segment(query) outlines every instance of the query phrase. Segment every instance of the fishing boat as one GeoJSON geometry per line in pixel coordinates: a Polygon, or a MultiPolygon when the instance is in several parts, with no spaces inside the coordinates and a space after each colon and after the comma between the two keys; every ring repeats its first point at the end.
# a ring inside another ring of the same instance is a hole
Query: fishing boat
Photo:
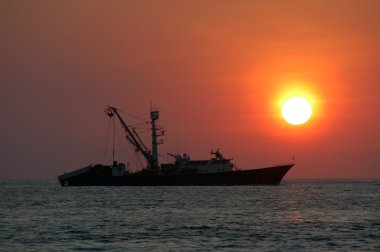
{"type": "Polygon", "coordinates": [[[112,106],[108,106],[105,111],[108,116],[113,119],[117,119],[123,128],[127,142],[132,146],[136,153],[142,156],[146,163],[146,165],[137,171],[131,171],[127,165],[115,160],[114,149],[112,164],[107,165],[101,164],[90,165],[58,176],[59,183],[63,186],[208,186],[223,185],[227,186],[238,185],[278,185],[289,170],[294,166],[294,162],[292,163],[262,168],[250,169],[237,169],[232,162],[233,158],[225,158],[222,154],[220,150],[211,150],[212,158],[205,160],[192,160],[187,153],[181,154],[177,154],[167,153],[173,160],[173,162],[160,164],[158,157],[158,146],[160,143],[157,138],[163,135],[162,128],[158,127],[156,122],[159,118],[159,111],[152,108],[150,113],[151,145],[151,149],[148,148],[133,126],[127,124],[120,113],[120,110],[112,106]]]}

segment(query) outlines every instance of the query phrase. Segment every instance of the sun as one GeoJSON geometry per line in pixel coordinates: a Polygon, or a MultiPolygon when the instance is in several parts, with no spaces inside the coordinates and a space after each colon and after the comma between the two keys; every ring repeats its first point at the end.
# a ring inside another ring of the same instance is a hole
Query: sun
{"type": "Polygon", "coordinates": [[[306,123],[310,118],[312,114],[312,108],[309,102],[305,98],[299,97],[293,97],[288,99],[283,103],[281,113],[286,122],[293,125],[300,125],[306,123]]]}

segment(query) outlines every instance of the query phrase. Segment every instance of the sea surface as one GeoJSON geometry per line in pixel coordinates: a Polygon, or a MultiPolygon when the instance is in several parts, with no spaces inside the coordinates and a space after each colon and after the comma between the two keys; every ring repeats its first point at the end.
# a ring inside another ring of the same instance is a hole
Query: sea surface
{"type": "Polygon", "coordinates": [[[0,181],[0,251],[206,251],[380,251],[380,180],[284,180],[280,186],[148,187],[60,187],[57,181],[0,181]]]}

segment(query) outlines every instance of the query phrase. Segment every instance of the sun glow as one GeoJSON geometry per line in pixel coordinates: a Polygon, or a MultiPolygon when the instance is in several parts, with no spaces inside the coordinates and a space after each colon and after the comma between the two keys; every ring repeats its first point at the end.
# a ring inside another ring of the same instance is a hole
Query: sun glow
{"type": "Polygon", "coordinates": [[[300,125],[306,123],[310,118],[312,114],[312,108],[308,100],[305,99],[300,97],[293,97],[288,99],[283,103],[281,113],[286,122],[293,125],[300,125]]]}

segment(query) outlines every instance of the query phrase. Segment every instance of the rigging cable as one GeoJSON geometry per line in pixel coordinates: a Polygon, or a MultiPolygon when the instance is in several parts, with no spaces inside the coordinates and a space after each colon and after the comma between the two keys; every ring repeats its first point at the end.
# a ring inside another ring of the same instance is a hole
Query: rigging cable
{"type": "MultiPolygon", "coordinates": [[[[117,134],[120,145],[121,146],[124,148],[124,151],[128,158],[138,167],[143,167],[143,163],[141,160],[141,155],[139,155],[131,144],[127,144],[127,146],[123,140],[125,140],[125,136],[122,134],[121,133],[117,127],[116,129],[116,134],[117,134]],[[135,155],[131,155],[130,153],[135,153],[135,155]]],[[[136,170],[138,170],[137,168],[136,170]]]]}
{"type": "Polygon", "coordinates": [[[109,136],[110,131],[111,123],[112,118],[110,118],[108,125],[108,127],[106,141],[104,153],[104,155],[106,155],[107,149],[108,148],[109,136]]]}
{"type": "Polygon", "coordinates": [[[119,109],[116,109],[121,112],[122,112],[122,113],[134,118],[140,120],[144,122],[146,122],[146,120],[139,117],[126,112],[119,109]]]}
{"type": "Polygon", "coordinates": [[[113,153],[112,151],[113,157],[113,165],[115,161],[115,136],[116,124],[114,119],[113,121],[113,153]]]}

